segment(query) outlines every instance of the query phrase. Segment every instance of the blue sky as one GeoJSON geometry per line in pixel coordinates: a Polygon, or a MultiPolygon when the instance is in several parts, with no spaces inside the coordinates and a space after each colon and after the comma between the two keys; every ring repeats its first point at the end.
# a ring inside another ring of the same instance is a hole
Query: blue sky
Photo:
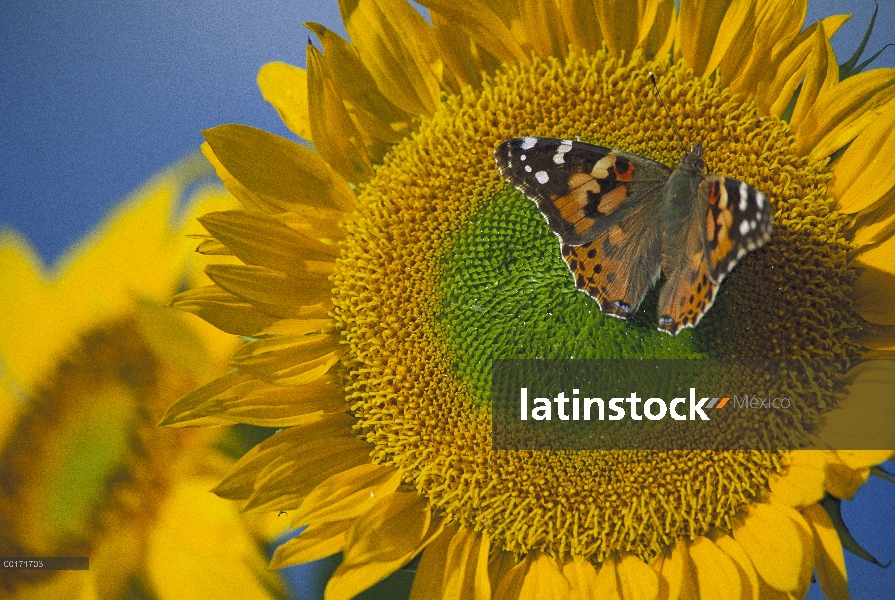
{"type": "MultiPolygon", "coordinates": [[[[49,264],[100,221],[108,209],[160,170],[199,147],[202,129],[229,122],[244,123],[292,138],[256,88],[256,70],[267,61],[279,60],[303,66],[309,33],[301,23],[315,20],[344,35],[336,1],[196,0],[185,2],[91,0],[75,2],[4,2],[0,30],[0,64],[3,86],[0,96],[0,227],[12,227],[25,235],[49,264]]],[[[895,488],[877,480],[843,509],[858,538],[884,562],[895,558],[895,488]]],[[[830,14],[852,12],[856,15],[834,39],[834,46],[842,61],[856,48],[874,7],[872,0],[837,1],[827,0],[810,4],[808,23],[830,14]]],[[[895,568],[887,571],[849,558],[855,598],[895,598],[895,568]]],[[[882,0],[878,27],[868,49],[874,51],[894,41],[895,1],[882,0]]],[[[885,51],[876,66],[895,66],[895,47],[885,51]]]]}

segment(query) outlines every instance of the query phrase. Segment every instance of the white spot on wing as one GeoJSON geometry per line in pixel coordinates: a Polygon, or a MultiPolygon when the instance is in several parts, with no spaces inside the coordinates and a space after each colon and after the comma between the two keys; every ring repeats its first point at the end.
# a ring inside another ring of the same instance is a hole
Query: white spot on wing
{"type": "Polygon", "coordinates": [[[763,208],[765,200],[765,195],[761,192],[757,192],[756,195],[756,200],[758,208],[761,209],[763,208]]]}
{"type": "Polygon", "coordinates": [[[539,183],[544,184],[548,182],[549,178],[548,174],[544,171],[540,171],[536,173],[535,172],[535,177],[538,181],[539,183]]]}
{"type": "Polygon", "coordinates": [[[739,228],[740,234],[744,236],[748,234],[749,230],[749,224],[746,220],[742,221],[739,228]]]}
{"type": "Polygon", "coordinates": [[[739,206],[740,211],[746,211],[748,204],[747,205],[748,194],[748,186],[745,182],[741,182],[739,190],[740,195],[740,199],[739,206]]]}
{"type": "Polygon", "coordinates": [[[526,165],[525,167],[525,171],[528,173],[531,173],[532,171],[532,170],[531,166],[526,165]]]}
{"type": "Polygon", "coordinates": [[[521,161],[525,161],[527,157],[527,155],[523,154],[519,156],[521,161]]]}
{"type": "Polygon", "coordinates": [[[521,146],[522,150],[528,150],[535,146],[537,142],[537,138],[533,137],[524,137],[523,141],[521,146]]]}
{"type": "Polygon", "coordinates": [[[553,159],[554,163],[560,165],[560,164],[564,164],[564,153],[560,152],[559,152],[553,156],[553,159]]]}

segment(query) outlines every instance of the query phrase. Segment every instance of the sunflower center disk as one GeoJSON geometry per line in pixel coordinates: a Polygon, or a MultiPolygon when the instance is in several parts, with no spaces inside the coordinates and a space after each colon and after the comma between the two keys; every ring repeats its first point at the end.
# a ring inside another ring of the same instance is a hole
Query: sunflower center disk
{"type": "Polygon", "coordinates": [[[633,552],[646,559],[681,539],[729,528],[743,506],[764,494],[769,476],[781,467],[780,452],[641,451],[589,452],[503,452],[491,450],[490,411],[491,361],[496,358],[534,357],[569,358],[843,358],[855,355],[853,315],[847,299],[853,275],[846,267],[845,221],[832,210],[823,165],[796,155],[786,124],[774,118],[763,119],[715,83],[694,77],[682,67],[633,59],[629,65],[599,53],[511,68],[482,87],[448,99],[434,117],[392,150],[360,196],[364,216],[351,223],[334,280],[335,312],[351,349],[346,390],[363,435],[375,446],[374,461],[396,465],[437,510],[469,527],[488,533],[500,548],[521,552],[537,548],[558,556],[569,552],[601,561],[614,552],[633,552]],[[555,238],[531,201],[505,185],[492,161],[492,151],[505,139],[525,135],[571,138],[625,150],[674,166],[684,152],[649,83],[648,72],[658,73],[664,100],[688,142],[703,141],[709,171],[747,181],[771,198],[776,210],[773,236],[768,246],[747,256],[723,283],[714,305],[698,328],[672,337],[657,331],[654,292],[631,321],[605,318],[594,301],[576,290],[555,238]]]}

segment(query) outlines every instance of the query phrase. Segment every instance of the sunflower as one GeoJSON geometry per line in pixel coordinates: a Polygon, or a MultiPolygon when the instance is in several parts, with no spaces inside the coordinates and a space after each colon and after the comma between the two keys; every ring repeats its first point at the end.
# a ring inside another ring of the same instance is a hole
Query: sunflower
{"type": "MultiPolygon", "coordinates": [[[[174,426],[246,423],[283,429],[248,452],[214,491],[252,511],[286,510],[304,533],[277,549],[275,568],[342,553],[343,559],[326,586],[328,600],[349,599],[420,556],[411,598],[776,598],[805,596],[814,571],[829,598],[849,597],[842,546],[855,547],[838,517],[837,499],[848,498],[893,451],[685,452],[503,452],[492,449],[489,402],[492,359],[509,357],[644,358],[886,358],[895,350],[895,313],[891,294],[895,181],[895,81],[891,68],[859,72],[854,60],[840,68],[829,41],[848,16],[832,16],[803,29],[806,2],[775,1],[671,2],[622,3],[581,0],[425,2],[430,22],[402,0],[345,0],[339,3],[351,43],[318,24],[308,23],[323,49],[308,45],[306,70],[276,62],[263,67],[258,85],[293,133],[313,142],[313,149],[256,129],[230,124],[206,131],[205,154],[244,209],[207,214],[199,219],[216,243],[243,263],[210,266],[211,285],[180,293],[173,304],[249,341],[230,357],[231,372],[174,403],[162,422],[174,426]],[[704,142],[711,170],[749,183],[773,199],[775,232],[768,246],[745,257],[721,288],[714,306],[697,328],[673,337],[656,332],[648,304],[630,323],[604,317],[592,300],[577,292],[549,229],[532,203],[501,181],[491,157],[499,142],[522,135],[582,139],[675,165],[681,154],[674,123],[686,139],[704,142]],[[653,95],[652,73],[669,113],[653,95]]],[[[876,361],[852,372],[842,381],[845,396],[892,382],[892,362],[876,361]]]]}
{"type": "Polygon", "coordinates": [[[197,154],[159,176],[117,208],[108,221],[64,257],[56,271],[48,274],[26,242],[10,231],[0,237],[0,269],[4,274],[0,344],[0,554],[7,557],[88,556],[89,571],[5,571],[0,591],[21,598],[117,598],[124,597],[187,598],[223,597],[269,599],[282,592],[277,581],[266,570],[262,546],[271,524],[241,517],[232,505],[207,493],[234,461],[222,450],[231,438],[222,431],[173,431],[156,428],[163,411],[174,399],[222,371],[236,341],[202,322],[191,323],[162,304],[186,282],[195,286],[204,278],[183,222],[202,212],[234,205],[232,197],[216,184],[207,162],[197,154]],[[229,540],[223,553],[220,539],[229,540]]]}

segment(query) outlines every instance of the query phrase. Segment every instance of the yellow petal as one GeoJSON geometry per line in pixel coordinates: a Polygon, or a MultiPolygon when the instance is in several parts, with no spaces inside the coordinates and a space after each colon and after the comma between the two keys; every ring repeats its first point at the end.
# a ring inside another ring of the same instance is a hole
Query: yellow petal
{"type": "Polygon", "coordinates": [[[759,82],[767,79],[770,65],[776,65],[781,47],[786,48],[802,28],[807,10],[807,0],[768,0],[757,3],[754,26],[747,22],[743,31],[733,41],[719,67],[719,71],[724,78],[730,81],[731,90],[751,97],[756,94],[759,82]]]}
{"type": "Polygon", "coordinates": [[[347,183],[316,153],[290,140],[248,126],[229,124],[205,130],[203,134],[215,156],[228,173],[247,189],[280,212],[295,211],[301,204],[331,209],[352,210],[355,205],[355,199],[347,183]]]}
{"type": "Polygon", "coordinates": [[[565,31],[568,37],[571,48],[577,52],[585,51],[593,53],[601,49],[603,42],[599,19],[597,13],[594,9],[594,0],[559,0],[559,9],[565,31]]]}
{"type": "Polygon", "coordinates": [[[245,372],[235,370],[185,395],[169,408],[160,424],[164,426],[190,427],[242,423],[266,427],[284,427],[296,425],[306,422],[308,416],[318,412],[333,413],[345,410],[344,391],[325,377],[303,386],[279,386],[257,379],[245,372]]]}
{"type": "Polygon", "coordinates": [[[596,570],[591,562],[579,556],[568,557],[563,567],[563,573],[570,585],[570,600],[603,600],[596,596],[595,584],[597,575],[596,570]]]}
{"type": "Polygon", "coordinates": [[[276,109],[282,121],[293,133],[307,140],[311,139],[308,104],[307,74],[304,69],[281,62],[272,62],[262,66],[257,77],[257,82],[263,97],[276,109]]]}
{"type": "Polygon", "coordinates": [[[231,356],[231,364],[264,379],[280,385],[303,385],[319,379],[336,363],[345,350],[339,346],[339,334],[319,334],[305,335],[301,334],[262,339],[244,345],[231,356]]]}
{"type": "Polygon", "coordinates": [[[658,0],[639,0],[631,3],[603,2],[596,2],[595,6],[603,39],[611,55],[620,56],[623,52],[627,56],[646,39],[655,21],[659,3],[658,0]]]}
{"type": "Polygon", "coordinates": [[[841,157],[832,165],[833,176],[829,188],[830,193],[837,198],[837,209],[850,214],[858,212],[874,205],[895,187],[895,161],[890,160],[895,152],[895,101],[890,101],[881,111],[880,115],[858,135],[841,157]]]}
{"type": "Polygon", "coordinates": [[[467,34],[469,38],[499,60],[505,62],[514,59],[524,63],[528,62],[528,55],[522,48],[499,15],[490,9],[488,4],[479,0],[473,0],[465,2],[452,2],[448,0],[423,0],[420,4],[451,22],[467,34]]]}
{"type": "Polygon", "coordinates": [[[491,579],[495,581],[493,597],[502,600],[516,600],[520,597],[525,578],[532,561],[533,557],[529,555],[524,556],[519,563],[515,563],[511,553],[505,552],[500,554],[497,560],[493,561],[489,568],[491,579]]]}
{"type": "Polygon", "coordinates": [[[827,463],[824,452],[819,450],[795,450],[790,453],[790,464],[784,474],[772,476],[769,486],[772,493],[777,500],[789,506],[797,507],[812,504],[823,498],[827,463]]]}
{"type": "Polygon", "coordinates": [[[594,581],[594,594],[599,598],[607,600],[623,600],[620,592],[617,571],[617,562],[613,559],[608,559],[601,564],[594,581]]]}
{"type": "Polygon", "coordinates": [[[740,573],[741,585],[744,585],[741,596],[745,600],[758,600],[759,596],[759,585],[758,576],[751,561],[742,546],[731,537],[725,534],[721,534],[715,541],[715,545],[719,547],[728,556],[732,559],[739,570],[740,573]]]}
{"type": "Polygon", "coordinates": [[[526,32],[527,40],[534,49],[535,53],[544,58],[564,55],[567,48],[568,42],[563,25],[563,20],[555,0],[528,0],[519,4],[522,30],[526,32]]]}
{"type": "Polygon", "coordinates": [[[530,562],[529,568],[525,576],[518,596],[519,600],[568,600],[570,596],[570,586],[555,560],[549,556],[541,553],[536,553],[536,555],[530,562]]]}
{"type": "Polygon", "coordinates": [[[891,249],[895,247],[895,243],[889,241],[860,256],[859,262],[874,262],[858,277],[853,286],[853,298],[855,311],[862,317],[871,323],[888,326],[895,325],[895,297],[892,293],[895,285],[895,274],[880,269],[877,265],[883,266],[888,269],[893,265],[891,258],[891,249]]]}
{"type": "Polygon", "coordinates": [[[326,600],[348,600],[400,568],[442,533],[443,524],[431,517],[427,501],[414,492],[400,492],[387,495],[370,511],[356,520],[346,535],[346,545],[343,562],[331,577],[326,589],[326,600]]]}
{"type": "Polygon", "coordinates": [[[687,598],[694,597],[696,593],[696,583],[687,549],[688,543],[681,539],[671,552],[658,555],[650,565],[659,575],[659,590],[658,599],[663,600],[677,600],[681,598],[687,598]]]}
{"type": "Polygon", "coordinates": [[[249,302],[258,309],[266,313],[285,318],[301,318],[304,314],[303,308],[330,302],[331,296],[328,279],[325,275],[307,273],[291,276],[276,270],[261,266],[233,264],[235,265],[211,265],[206,268],[207,275],[221,288],[249,302]]]}
{"type": "Polygon", "coordinates": [[[489,540],[487,536],[479,535],[466,528],[454,526],[447,526],[444,532],[426,548],[415,577],[411,594],[411,600],[427,600],[431,598],[450,598],[478,600],[489,600],[492,596],[487,572],[489,540]]]}
{"type": "Polygon", "coordinates": [[[396,143],[407,134],[412,117],[395,106],[381,93],[374,80],[360,59],[355,48],[345,40],[323,26],[315,23],[304,24],[315,33],[321,41],[331,82],[337,95],[340,97],[358,129],[362,134],[371,157],[376,162],[380,161],[389,144],[396,143]]]}
{"type": "Polygon", "coordinates": [[[839,457],[839,453],[835,451],[828,451],[828,461],[827,478],[825,484],[826,490],[832,495],[838,498],[850,500],[861,486],[865,484],[869,475],[869,468],[853,468],[845,464],[839,457]]]}
{"type": "Polygon", "coordinates": [[[451,542],[458,532],[457,524],[448,524],[442,533],[427,546],[422,555],[413,582],[410,596],[410,600],[428,600],[432,598],[452,598],[445,593],[445,581],[448,571],[447,561],[451,542]]]}
{"type": "Polygon", "coordinates": [[[434,49],[429,46],[429,25],[417,11],[403,0],[340,0],[339,4],[344,24],[363,64],[375,79],[378,88],[396,106],[411,115],[431,115],[438,105],[440,92],[437,79],[430,66],[434,49]]]}
{"type": "Polygon", "coordinates": [[[661,57],[669,54],[673,43],[676,24],[676,9],[674,0],[660,0],[658,4],[655,19],[647,37],[642,44],[646,57],[650,58],[661,57]]]}
{"type": "Polygon", "coordinates": [[[297,444],[267,464],[256,477],[255,489],[243,509],[260,511],[271,510],[289,510],[297,508],[306,497],[321,483],[334,475],[359,465],[369,464],[370,445],[364,441],[353,437],[319,439],[297,444]]]}
{"type": "Polygon", "coordinates": [[[316,523],[310,525],[296,537],[279,546],[276,550],[270,564],[270,569],[277,569],[322,559],[342,551],[345,546],[345,535],[352,524],[354,520],[316,523]]]}
{"type": "Polygon", "coordinates": [[[846,567],[841,543],[837,532],[825,510],[820,505],[816,504],[805,508],[802,512],[812,529],[815,541],[815,553],[817,557],[815,567],[819,584],[825,596],[830,600],[848,600],[850,596],[847,581],[846,567]]]}
{"type": "Polygon", "coordinates": [[[819,26],[817,34],[812,38],[813,45],[806,68],[805,77],[801,83],[801,88],[790,121],[791,128],[797,131],[800,127],[806,114],[814,105],[819,95],[832,89],[838,82],[838,63],[824,28],[819,26]]]}
{"type": "Polygon", "coordinates": [[[396,491],[400,482],[400,473],[394,468],[368,463],[336,474],[321,483],[306,497],[292,518],[293,525],[300,525],[317,522],[352,519],[366,512],[381,498],[396,491]]]}
{"type": "Polygon", "coordinates": [[[213,598],[251,599],[264,600],[271,598],[270,590],[280,588],[277,578],[267,570],[263,557],[257,551],[257,542],[248,535],[233,504],[207,493],[212,480],[192,479],[180,482],[170,491],[157,516],[146,547],[146,563],[148,578],[155,593],[160,598],[204,599],[213,598]],[[226,540],[227,552],[221,553],[221,542],[226,540]],[[195,575],[199,564],[203,573],[200,578],[195,575]]]}
{"type": "Polygon", "coordinates": [[[755,0],[725,0],[721,2],[706,0],[684,0],[681,4],[680,14],[678,20],[678,34],[676,39],[680,45],[680,52],[687,64],[694,68],[697,75],[708,75],[716,69],[749,17],[754,11],[755,0]]]}
{"type": "MultiPolygon", "coordinates": [[[[812,158],[823,158],[831,155],[853,139],[879,116],[883,108],[895,95],[895,69],[886,68],[866,71],[845,79],[832,88],[821,93],[811,110],[806,115],[802,125],[796,133],[796,142],[799,147],[809,152],[812,158]]],[[[831,36],[832,32],[826,27],[827,34],[831,36]]]]}
{"type": "MultiPolygon", "coordinates": [[[[223,331],[230,334],[250,336],[278,321],[277,317],[257,310],[248,302],[222,290],[216,284],[188,290],[173,297],[171,303],[172,307],[198,316],[223,331]]],[[[320,306],[317,315],[310,312],[304,316],[326,316],[329,306],[320,306]]]]}
{"type": "Polygon", "coordinates": [[[742,584],[739,571],[733,560],[716,546],[712,541],[704,537],[700,537],[689,546],[689,552],[696,574],[700,600],[740,600],[742,596],[742,584]]]}
{"type": "Polygon", "coordinates": [[[252,448],[232,466],[227,475],[212,491],[225,498],[236,500],[247,500],[254,491],[256,479],[261,471],[266,471],[271,464],[280,460],[282,456],[304,442],[312,442],[318,440],[341,439],[356,439],[351,437],[350,429],[355,420],[348,414],[334,414],[332,415],[317,415],[301,425],[282,430],[252,448]]]}
{"type": "Polygon", "coordinates": [[[310,44],[307,48],[307,61],[309,77],[309,104],[312,139],[315,149],[326,162],[347,181],[356,184],[366,182],[372,174],[372,161],[363,137],[347,110],[341,98],[333,86],[331,71],[326,64],[325,58],[310,44]]]}
{"type": "Polygon", "coordinates": [[[269,267],[290,275],[301,276],[307,271],[306,260],[321,261],[332,261],[339,251],[335,246],[318,241],[285,225],[279,220],[261,214],[242,211],[223,211],[204,214],[199,220],[207,230],[230,249],[234,255],[247,264],[269,267]]]}
{"type": "Polygon", "coordinates": [[[805,553],[797,527],[789,517],[775,505],[761,503],[753,505],[743,523],[733,531],[733,537],[744,549],[761,579],[774,589],[786,592],[795,590],[799,586],[800,573],[805,553]]]}

